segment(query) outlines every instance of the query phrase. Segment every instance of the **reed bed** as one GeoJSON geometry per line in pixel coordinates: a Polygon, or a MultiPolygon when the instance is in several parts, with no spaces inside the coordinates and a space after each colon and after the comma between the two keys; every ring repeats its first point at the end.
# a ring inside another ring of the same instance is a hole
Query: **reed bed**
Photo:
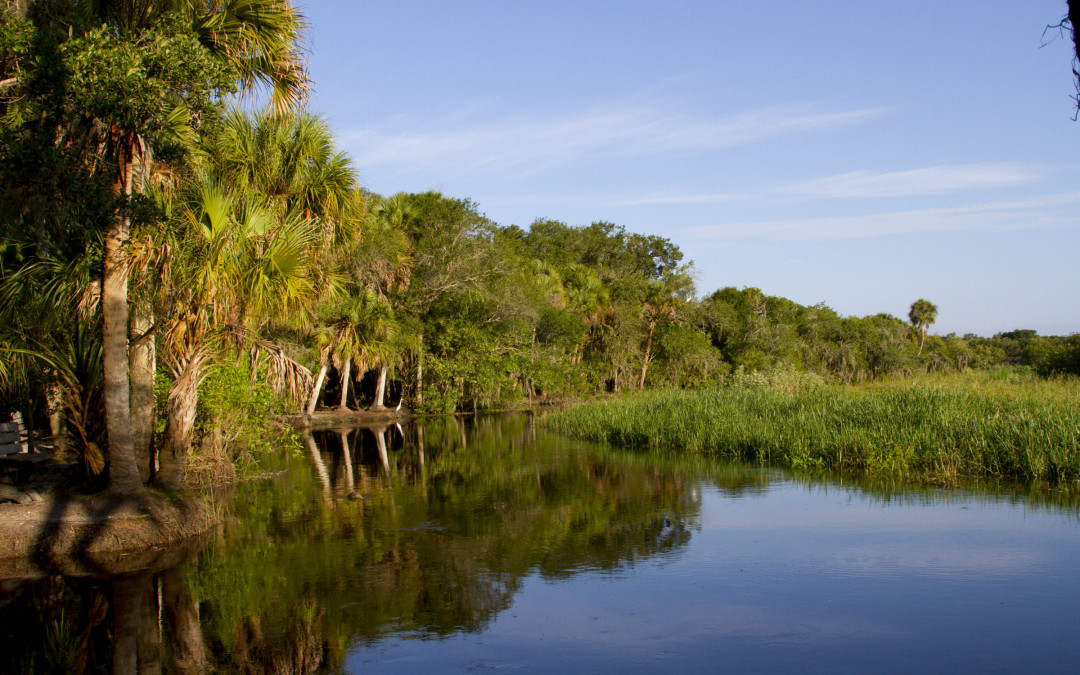
{"type": "Polygon", "coordinates": [[[769,386],[730,386],[698,391],[665,391],[587,403],[550,416],[546,422],[551,428],[573,436],[629,446],[676,449],[687,452],[715,454],[741,460],[774,463],[798,469],[832,469],[864,471],[893,476],[947,481],[960,477],[1004,477],[1058,484],[1080,481],[1080,386],[1075,382],[1046,382],[1028,376],[1014,379],[986,374],[933,378],[855,388],[830,385],[797,388],[769,386]]]}

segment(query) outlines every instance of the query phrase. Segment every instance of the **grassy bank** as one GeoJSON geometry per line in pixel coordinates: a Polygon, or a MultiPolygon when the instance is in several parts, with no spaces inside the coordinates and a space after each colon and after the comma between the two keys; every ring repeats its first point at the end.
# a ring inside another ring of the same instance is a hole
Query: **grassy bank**
{"type": "Polygon", "coordinates": [[[1050,381],[1008,373],[972,373],[858,387],[826,386],[793,378],[765,379],[701,391],[665,391],[585,404],[547,418],[550,428],[579,437],[638,447],[672,448],[694,453],[713,453],[740,459],[776,463],[797,468],[836,468],[942,481],[962,476],[999,476],[1053,483],[1076,482],[1080,477],[1080,385],[1075,381],[1050,381]]]}

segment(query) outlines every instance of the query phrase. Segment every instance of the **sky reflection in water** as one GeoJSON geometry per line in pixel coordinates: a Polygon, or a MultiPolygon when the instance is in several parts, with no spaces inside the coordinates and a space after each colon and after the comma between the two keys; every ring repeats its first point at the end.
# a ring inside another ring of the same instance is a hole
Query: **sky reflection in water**
{"type": "Polygon", "coordinates": [[[666,552],[615,573],[587,573],[552,584],[530,575],[508,609],[484,633],[415,644],[390,639],[349,656],[349,670],[376,667],[400,672],[427,662],[450,671],[497,666],[533,671],[559,669],[580,672],[673,671],[682,669],[914,672],[1069,670],[1080,653],[1074,638],[1080,619],[1075,609],[1080,593],[1077,571],[1080,544],[1075,513],[1038,509],[991,497],[950,492],[887,500],[837,485],[778,480],[752,494],[724,492],[703,478],[701,504],[690,541],[682,548],[666,552]]]}

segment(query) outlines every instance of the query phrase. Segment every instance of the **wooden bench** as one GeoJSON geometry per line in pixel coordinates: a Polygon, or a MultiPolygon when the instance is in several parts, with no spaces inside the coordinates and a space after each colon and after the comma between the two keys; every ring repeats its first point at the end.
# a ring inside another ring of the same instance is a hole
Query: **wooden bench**
{"type": "MultiPolygon", "coordinates": [[[[20,477],[28,470],[53,458],[54,452],[47,450],[37,443],[32,446],[20,412],[14,412],[10,422],[0,422],[0,475],[8,476],[13,473],[16,483],[20,483],[20,477]]],[[[19,500],[7,495],[0,494],[0,501],[7,499],[19,500]]]]}
{"type": "Polygon", "coordinates": [[[12,414],[12,421],[0,423],[0,456],[6,456],[16,454],[28,453],[28,444],[25,434],[25,430],[22,420],[21,414],[16,412],[12,414]]]}

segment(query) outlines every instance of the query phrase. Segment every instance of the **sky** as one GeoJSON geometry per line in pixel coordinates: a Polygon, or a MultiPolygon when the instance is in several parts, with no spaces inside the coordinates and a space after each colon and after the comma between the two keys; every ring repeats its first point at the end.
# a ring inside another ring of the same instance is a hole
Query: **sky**
{"type": "Polygon", "coordinates": [[[539,217],[579,226],[602,220],[673,240],[692,264],[700,297],[725,286],[752,287],[808,305],[824,303],[844,316],[889,313],[906,319],[911,302],[926,297],[940,308],[931,332],[986,335],[1026,327],[1045,335],[1080,333],[1080,122],[1076,122],[1069,41],[1046,27],[1062,20],[1065,0],[744,1],[598,2],[298,0],[310,24],[306,45],[315,91],[308,108],[327,119],[369,190],[383,194],[437,190],[450,197],[471,199],[494,222],[525,227],[539,217]]]}

